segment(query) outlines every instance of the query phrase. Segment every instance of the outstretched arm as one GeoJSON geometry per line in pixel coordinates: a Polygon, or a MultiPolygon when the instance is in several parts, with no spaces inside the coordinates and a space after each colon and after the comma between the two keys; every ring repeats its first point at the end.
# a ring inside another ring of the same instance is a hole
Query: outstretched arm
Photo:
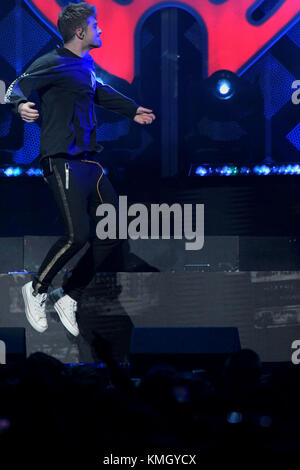
{"type": "Polygon", "coordinates": [[[140,124],[150,124],[155,118],[155,116],[150,109],[144,108],[136,104],[135,101],[123,95],[108,85],[101,84],[100,82],[97,82],[97,86],[94,100],[96,104],[112,111],[123,115],[131,119],[140,124]]]}
{"type": "Polygon", "coordinates": [[[104,108],[123,115],[131,119],[133,119],[137,112],[138,106],[133,100],[123,95],[108,85],[105,85],[97,81],[97,85],[94,99],[94,103],[104,108]]]}

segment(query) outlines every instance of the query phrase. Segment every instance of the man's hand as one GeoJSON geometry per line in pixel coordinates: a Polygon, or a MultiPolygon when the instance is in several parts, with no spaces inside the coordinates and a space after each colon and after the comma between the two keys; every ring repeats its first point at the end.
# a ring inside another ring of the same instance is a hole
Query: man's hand
{"type": "Polygon", "coordinates": [[[23,103],[20,103],[18,107],[18,112],[23,120],[27,122],[33,122],[38,119],[39,115],[38,111],[36,109],[32,109],[33,106],[35,106],[35,103],[31,102],[27,102],[23,103]]]}
{"type": "Polygon", "coordinates": [[[138,107],[136,113],[135,118],[134,116],[134,121],[138,123],[143,125],[146,124],[151,124],[155,118],[155,117],[154,113],[150,109],[142,107],[138,107]]]}

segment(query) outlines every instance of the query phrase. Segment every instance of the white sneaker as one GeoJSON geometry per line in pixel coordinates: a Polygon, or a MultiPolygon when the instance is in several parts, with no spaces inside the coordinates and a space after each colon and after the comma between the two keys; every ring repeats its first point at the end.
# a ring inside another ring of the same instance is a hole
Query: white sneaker
{"type": "Polygon", "coordinates": [[[49,293],[49,297],[52,302],[57,313],[62,323],[65,327],[72,335],[77,336],[79,335],[79,330],[78,325],[76,320],[77,302],[68,295],[64,293],[63,288],[58,288],[49,293]]]}
{"type": "Polygon", "coordinates": [[[27,319],[33,328],[37,331],[41,333],[45,331],[48,327],[45,310],[46,308],[47,293],[37,294],[36,296],[32,295],[33,293],[32,280],[22,287],[22,293],[25,305],[25,311],[27,319]]]}

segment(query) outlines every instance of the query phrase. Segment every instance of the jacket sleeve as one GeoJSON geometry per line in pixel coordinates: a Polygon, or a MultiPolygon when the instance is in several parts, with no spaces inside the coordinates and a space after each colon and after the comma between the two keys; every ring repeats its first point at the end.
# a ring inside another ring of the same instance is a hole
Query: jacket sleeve
{"type": "Polygon", "coordinates": [[[45,56],[42,56],[32,63],[23,74],[18,77],[12,82],[7,91],[3,103],[11,105],[12,111],[17,113],[19,104],[23,102],[27,102],[31,92],[38,90],[52,83],[55,78],[55,73],[56,69],[55,65],[45,58],[45,56]]]}
{"type": "Polygon", "coordinates": [[[108,85],[105,85],[97,81],[97,83],[94,100],[95,104],[112,111],[123,115],[131,119],[133,119],[136,114],[136,111],[139,106],[135,101],[123,95],[108,85]]]}

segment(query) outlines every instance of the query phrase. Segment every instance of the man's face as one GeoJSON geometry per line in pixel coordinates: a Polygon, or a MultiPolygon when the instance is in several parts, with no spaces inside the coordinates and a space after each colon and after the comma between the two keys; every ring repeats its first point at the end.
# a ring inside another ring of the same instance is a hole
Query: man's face
{"type": "Polygon", "coordinates": [[[87,19],[87,27],[85,33],[84,39],[87,45],[91,47],[92,48],[96,48],[101,47],[102,43],[101,37],[100,36],[102,32],[100,28],[98,26],[97,20],[95,17],[91,16],[87,19]]]}

